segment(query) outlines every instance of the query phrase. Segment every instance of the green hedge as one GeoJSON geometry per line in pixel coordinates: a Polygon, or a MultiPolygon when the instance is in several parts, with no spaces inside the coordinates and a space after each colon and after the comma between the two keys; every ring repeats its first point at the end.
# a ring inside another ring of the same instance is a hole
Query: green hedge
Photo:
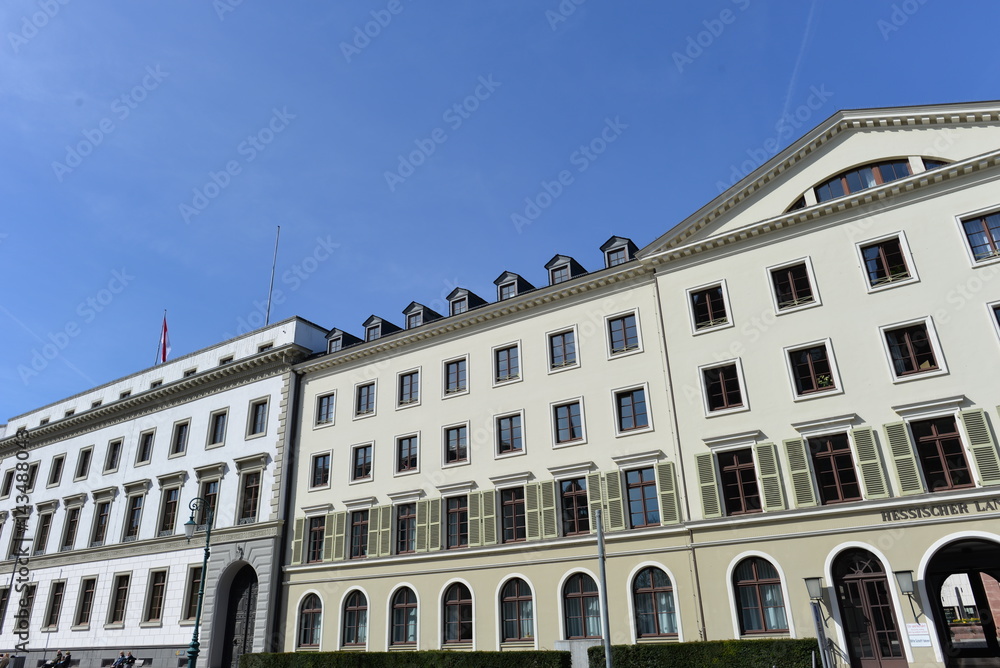
{"type": "Polygon", "coordinates": [[[570,668],[570,653],[561,651],[510,651],[506,652],[464,651],[414,651],[410,652],[310,652],[245,654],[241,657],[240,668],[570,668]]]}
{"type": "MultiPolygon", "coordinates": [[[[758,640],[737,640],[659,644],[617,645],[612,647],[613,668],[658,668],[662,666],[682,666],[686,668],[755,668],[810,668],[812,664],[812,651],[819,651],[816,639],[762,639],[758,640]]],[[[604,668],[605,662],[603,646],[595,646],[588,649],[589,668],[604,668]]],[[[816,665],[820,665],[818,653],[816,665]]]]}

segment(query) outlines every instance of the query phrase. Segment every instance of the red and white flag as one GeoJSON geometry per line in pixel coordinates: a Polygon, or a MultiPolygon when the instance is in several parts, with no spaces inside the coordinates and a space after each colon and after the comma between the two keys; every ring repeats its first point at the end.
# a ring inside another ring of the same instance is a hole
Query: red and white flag
{"type": "Polygon", "coordinates": [[[157,358],[155,364],[165,363],[171,350],[168,333],[168,329],[166,315],[164,314],[161,333],[158,347],[157,358]]]}

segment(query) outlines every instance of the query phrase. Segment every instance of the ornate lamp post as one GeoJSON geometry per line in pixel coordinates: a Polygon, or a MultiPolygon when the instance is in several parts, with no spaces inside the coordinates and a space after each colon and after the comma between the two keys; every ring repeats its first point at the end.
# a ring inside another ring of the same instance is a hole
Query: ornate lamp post
{"type": "Polygon", "coordinates": [[[195,513],[202,510],[205,528],[205,542],[204,555],[198,594],[193,636],[187,652],[188,656],[188,668],[195,668],[200,650],[200,644],[198,639],[200,620],[202,610],[208,561],[210,554],[210,546],[212,525],[214,520],[214,510],[207,500],[198,496],[190,501],[189,506],[191,513],[189,520],[183,525],[186,537],[189,544],[199,524],[195,521],[195,513]]]}

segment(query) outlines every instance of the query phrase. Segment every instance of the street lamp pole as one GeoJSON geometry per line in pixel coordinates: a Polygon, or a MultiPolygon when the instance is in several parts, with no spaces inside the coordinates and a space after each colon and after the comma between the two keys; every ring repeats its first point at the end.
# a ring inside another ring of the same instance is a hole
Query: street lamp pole
{"type": "Polygon", "coordinates": [[[196,497],[190,501],[189,506],[191,513],[189,520],[184,524],[184,530],[189,544],[198,526],[195,520],[195,513],[202,510],[205,527],[205,547],[198,594],[193,636],[187,652],[188,656],[187,668],[195,668],[200,651],[199,634],[200,619],[202,611],[208,562],[210,554],[210,546],[212,525],[214,520],[214,510],[207,500],[201,497],[196,497]]]}

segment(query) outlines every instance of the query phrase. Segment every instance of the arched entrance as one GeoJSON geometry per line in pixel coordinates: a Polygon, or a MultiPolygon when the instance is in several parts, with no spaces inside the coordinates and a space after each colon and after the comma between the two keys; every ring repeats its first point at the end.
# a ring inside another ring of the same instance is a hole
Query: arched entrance
{"type": "Polygon", "coordinates": [[[966,539],[952,543],[939,550],[929,562],[925,577],[925,582],[930,605],[934,611],[938,635],[948,668],[967,668],[998,665],[1000,656],[1000,642],[997,631],[997,618],[1000,614],[1000,544],[982,539],[966,539]]]}
{"type": "Polygon", "coordinates": [[[245,565],[236,574],[230,586],[226,612],[225,627],[222,643],[222,668],[238,668],[239,659],[243,654],[252,652],[253,646],[257,602],[258,582],[256,571],[249,565],[245,565]]]}
{"type": "Polygon", "coordinates": [[[907,668],[908,664],[903,647],[898,622],[895,615],[887,577],[880,561],[874,554],[862,549],[851,549],[840,554],[833,563],[833,575],[836,593],[852,668],[907,668]]]}

